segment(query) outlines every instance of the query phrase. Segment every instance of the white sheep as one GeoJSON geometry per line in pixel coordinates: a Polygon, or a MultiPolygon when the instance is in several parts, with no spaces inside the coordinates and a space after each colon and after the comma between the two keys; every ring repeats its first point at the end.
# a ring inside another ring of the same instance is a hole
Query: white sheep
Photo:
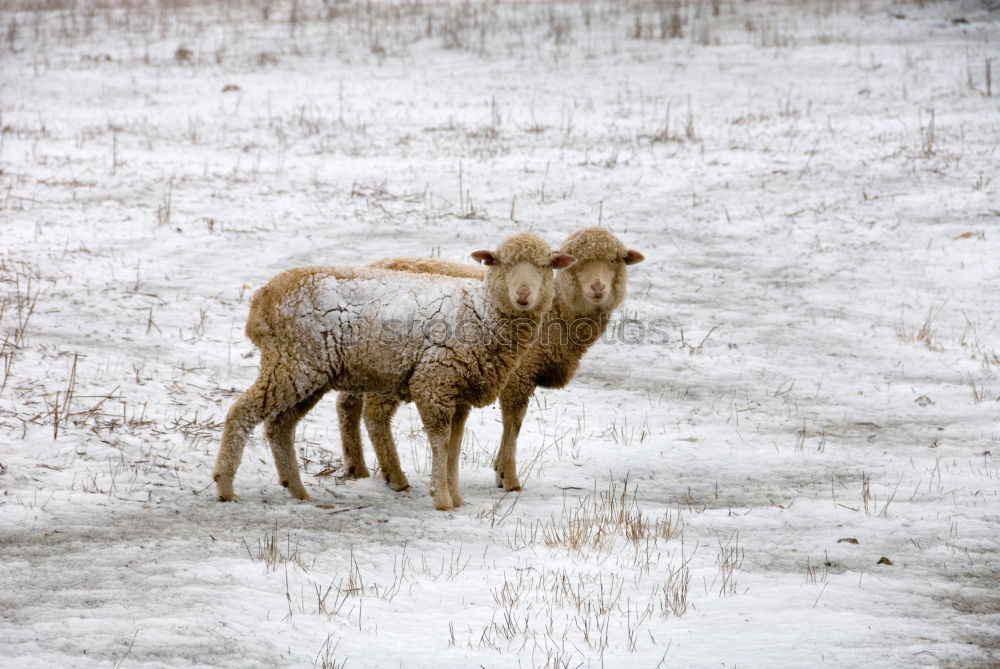
{"type": "MultiPolygon", "coordinates": [[[[576,263],[555,277],[556,293],[552,309],[544,316],[539,338],[521,359],[499,395],[503,419],[503,437],[493,463],[497,485],[509,490],[519,490],[521,486],[516,469],[516,451],[517,439],[529,401],[536,387],[561,388],[572,379],[582,357],[607,329],[612,313],[626,297],[627,266],[644,260],[642,253],[628,248],[604,228],[592,227],[575,232],[562,244],[561,251],[577,259],[576,263]]],[[[399,404],[398,399],[369,393],[365,395],[343,392],[338,401],[345,469],[348,476],[367,477],[358,423],[363,415],[383,476],[394,490],[403,490],[409,485],[401,469],[391,431],[391,420],[399,404]]],[[[381,260],[371,265],[415,272],[474,277],[477,267],[433,259],[400,258],[381,260]]]]}
{"type": "Polygon", "coordinates": [[[483,282],[427,274],[419,275],[382,269],[337,266],[297,268],[281,273],[254,294],[245,333],[261,351],[260,371],[254,384],[235,401],[227,416],[213,475],[221,501],[235,500],[233,481],[247,438],[258,423],[265,422],[265,435],[273,453],[280,482],[298,499],[309,498],[299,475],[293,439],[296,424],[328,390],[373,393],[417,404],[432,451],[431,493],[437,510],[449,510],[462,503],[458,474],[461,436],[470,407],[492,403],[519,359],[537,335],[541,318],[551,305],[554,293],[552,270],[567,267],[575,261],[570,255],[551,251],[543,240],[527,232],[508,238],[495,252],[477,250],[472,257],[488,266],[483,282]]]}

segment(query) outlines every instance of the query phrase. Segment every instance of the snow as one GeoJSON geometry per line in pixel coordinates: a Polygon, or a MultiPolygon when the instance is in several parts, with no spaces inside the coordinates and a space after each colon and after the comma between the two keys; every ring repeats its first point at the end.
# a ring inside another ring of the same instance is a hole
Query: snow
{"type": "Polygon", "coordinates": [[[316,319],[316,328],[328,329],[328,322],[348,324],[352,321],[371,322],[370,330],[396,340],[402,335],[410,336],[422,332],[428,323],[457,321],[463,308],[471,309],[469,318],[484,311],[484,292],[481,288],[481,282],[426,275],[406,275],[398,276],[394,273],[384,277],[361,278],[343,282],[335,278],[325,278],[318,283],[314,304],[309,301],[305,316],[309,317],[313,309],[323,316],[316,319]]]}
{"type": "Polygon", "coordinates": [[[1000,106],[984,68],[997,63],[998,14],[985,3],[781,2],[681,3],[681,37],[669,38],[671,7],[592,2],[565,4],[203,3],[34,10],[4,3],[0,81],[0,629],[0,667],[514,666],[979,667],[1000,664],[1000,528],[997,154],[1000,106]],[[257,357],[242,332],[252,291],[285,268],[321,264],[363,264],[384,256],[433,255],[460,261],[520,229],[532,229],[555,245],[578,228],[604,223],[647,261],[630,268],[630,294],[606,338],[589,352],[570,388],[536,393],[518,443],[523,492],[504,495],[489,465],[501,431],[496,406],[474,411],[467,425],[461,475],[465,506],[436,513],[429,497],[429,453],[414,409],[403,407],[394,424],[410,491],[396,494],[379,480],[341,480],[335,405],[329,397],[304,420],[296,437],[310,502],[296,502],[278,485],[268,448],[256,434],[237,473],[238,504],[216,502],[210,473],[227,409],[256,376],[257,357]]]}

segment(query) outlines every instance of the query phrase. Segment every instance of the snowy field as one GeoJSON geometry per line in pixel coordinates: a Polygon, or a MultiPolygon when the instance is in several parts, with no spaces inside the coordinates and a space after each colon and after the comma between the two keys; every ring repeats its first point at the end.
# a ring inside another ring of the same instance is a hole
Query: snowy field
{"type": "Polygon", "coordinates": [[[1000,667],[1000,154],[1000,10],[986,2],[606,2],[469,4],[262,0],[178,2],[2,0],[0,26],[0,667],[1000,667]],[[298,442],[310,502],[296,502],[279,486],[269,451],[257,432],[235,480],[240,503],[218,503],[210,477],[226,411],[256,375],[257,355],[242,331],[252,291],[280,270],[299,265],[366,262],[389,255],[434,255],[458,261],[520,229],[534,230],[555,245],[575,229],[601,223],[647,257],[630,271],[630,295],[604,342],[592,348],[570,388],[536,393],[520,439],[521,494],[496,489],[489,461],[501,434],[497,407],[474,411],[467,425],[462,471],[465,506],[437,513],[428,494],[429,454],[416,412],[405,406],[394,425],[411,490],[396,494],[378,479],[343,480],[334,398],[324,400],[299,427],[298,442]]]}

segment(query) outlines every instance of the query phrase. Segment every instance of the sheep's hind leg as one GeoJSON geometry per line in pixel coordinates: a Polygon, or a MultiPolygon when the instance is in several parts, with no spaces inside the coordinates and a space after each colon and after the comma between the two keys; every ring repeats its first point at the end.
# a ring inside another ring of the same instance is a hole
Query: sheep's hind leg
{"type": "Polygon", "coordinates": [[[253,430],[265,417],[265,405],[266,385],[261,383],[259,376],[256,382],[234,402],[227,415],[223,430],[222,438],[213,473],[213,478],[216,484],[218,497],[222,501],[237,501],[238,497],[233,490],[233,480],[241,461],[246,441],[253,430]]]}
{"type": "Polygon", "coordinates": [[[423,403],[418,401],[417,406],[420,414],[431,446],[432,460],[431,482],[430,491],[434,501],[436,509],[444,511],[452,510],[454,506],[448,482],[448,466],[449,442],[451,435],[451,419],[455,408],[441,407],[437,402],[423,403]]]}
{"type": "Polygon", "coordinates": [[[360,393],[342,392],[338,394],[337,407],[343,454],[343,470],[346,477],[354,479],[370,477],[370,473],[365,462],[360,428],[364,399],[364,395],[360,393]]]}
{"type": "Polygon", "coordinates": [[[522,489],[517,472],[516,457],[517,439],[529,404],[530,394],[508,391],[510,384],[501,392],[501,404],[503,423],[503,430],[501,443],[493,463],[493,467],[496,474],[496,485],[508,491],[516,491],[522,489]]]}
{"type": "Polygon", "coordinates": [[[471,409],[469,405],[460,405],[455,410],[451,424],[451,431],[448,449],[448,485],[454,506],[457,507],[462,505],[464,501],[461,492],[459,473],[460,469],[460,462],[461,446],[465,423],[471,409]]]}
{"type": "Polygon", "coordinates": [[[401,468],[397,448],[392,435],[391,424],[392,419],[399,405],[399,401],[393,398],[367,393],[364,397],[364,407],[363,412],[365,424],[379,463],[382,477],[394,491],[402,491],[409,488],[408,480],[401,468]]]}
{"type": "Polygon", "coordinates": [[[294,444],[294,433],[296,425],[303,416],[310,411],[324,394],[327,389],[319,389],[292,406],[280,412],[265,422],[265,436],[272,450],[281,485],[289,490],[292,496],[300,500],[308,500],[309,496],[301,481],[294,444]]]}

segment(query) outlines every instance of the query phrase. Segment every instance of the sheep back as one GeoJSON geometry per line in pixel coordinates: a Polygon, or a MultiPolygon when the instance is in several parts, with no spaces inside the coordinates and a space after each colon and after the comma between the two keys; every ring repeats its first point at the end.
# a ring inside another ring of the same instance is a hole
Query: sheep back
{"type": "Polygon", "coordinates": [[[371,263],[369,267],[411,272],[443,275],[455,277],[482,280],[485,276],[485,268],[469,264],[443,260],[437,258],[403,257],[401,258],[388,258],[371,263]]]}
{"type": "Polygon", "coordinates": [[[407,401],[419,396],[444,403],[459,401],[479,406],[492,403],[517,359],[516,337],[527,336],[518,329],[521,324],[499,317],[481,281],[427,274],[419,275],[381,269],[332,266],[293,269],[278,275],[254,294],[246,334],[261,349],[263,357],[299,371],[305,378],[326,373],[330,389],[391,394],[407,401]]]}

